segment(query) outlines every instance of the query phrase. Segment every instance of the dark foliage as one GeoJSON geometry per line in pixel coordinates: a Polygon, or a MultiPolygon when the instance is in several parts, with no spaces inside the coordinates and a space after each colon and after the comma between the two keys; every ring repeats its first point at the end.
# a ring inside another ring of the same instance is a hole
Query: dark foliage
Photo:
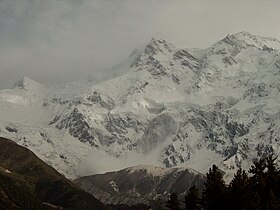
{"type": "Polygon", "coordinates": [[[212,167],[206,175],[205,190],[203,191],[202,202],[203,205],[205,209],[212,210],[222,210],[226,209],[226,196],[225,198],[226,188],[225,182],[223,179],[223,174],[221,170],[215,165],[212,166],[212,167]]]}
{"type": "Polygon", "coordinates": [[[248,209],[249,203],[251,199],[250,194],[251,196],[250,182],[249,178],[247,174],[244,170],[240,169],[239,169],[230,183],[228,187],[228,192],[227,196],[228,200],[228,209],[234,210],[241,209],[248,209]]]}
{"type": "Polygon", "coordinates": [[[199,210],[201,209],[199,205],[199,192],[196,186],[194,186],[190,188],[188,193],[185,197],[185,204],[186,210],[199,210]]]}
{"type": "Polygon", "coordinates": [[[122,204],[120,205],[107,205],[107,208],[110,210],[110,209],[115,210],[149,210],[152,209],[148,206],[144,204],[138,204],[131,206],[126,205],[122,204]]]}
{"type": "Polygon", "coordinates": [[[254,161],[252,166],[249,170],[251,177],[243,170],[239,169],[228,186],[226,186],[223,177],[223,173],[219,170],[217,166],[213,165],[213,167],[209,169],[206,180],[201,202],[199,203],[198,193],[196,189],[191,189],[185,198],[186,210],[199,209],[199,204],[201,204],[205,210],[217,210],[221,209],[238,210],[280,210],[280,172],[279,167],[277,164],[277,158],[270,155],[271,156],[254,161]]]}
{"type": "Polygon", "coordinates": [[[251,202],[256,204],[255,208],[262,210],[280,210],[280,195],[279,191],[280,179],[280,172],[278,167],[277,169],[277,162],[276,164],[277,159],[271,155],[267,157],[254,162],[253,165],[249,171],[252,175],[251,180],[250,178],[253,198],[251,202]]]}
{"type": "Polygon", "coordinates": [[[180,210],[180,204],[178,199],[178,195],[175,193],[171,193],[170,197],[167,202],[166,205],[168,209],[173,210],[180,210]]]}

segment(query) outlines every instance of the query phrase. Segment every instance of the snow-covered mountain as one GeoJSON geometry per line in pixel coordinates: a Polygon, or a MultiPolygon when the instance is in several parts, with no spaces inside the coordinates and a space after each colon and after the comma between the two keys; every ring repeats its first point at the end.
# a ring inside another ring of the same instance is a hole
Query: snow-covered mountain
{"type": "Polygon", "coordinates": [[[105,204],[125,204],[132,205],[142,203],[150,205],[160,199],[166,202],[170,196],[171,193],[175,192],[180,196],[184,196],[192,186],[196,186],[201,193],[204,187],[205,176],[191,169],[173,168],[164,168],[147,165],[141,165],[128,168],[118,171],[110,172],[103,174],[99,174],[83,177],[76,180],[74,182],[86,191],[90,193],[105,204]]]}
{"type": "Polygon", "coordinates": [[[115,159],[135,159],[128,164],[141,162],[144,157],[155,164],[167,167],[179,166],[190,167],[205,173],[214,162],[229,174],[241,166],[247,169],[253,159],[272,152],[279,154],[280,114],[280,43],[277,39],[255,36],[244,31],[226,37],[206,49],[181,49],[163,40],[153,39],[141,49],[137,50],[125,61],[102,76],[102,82],[80,82],[61,85],[43,85],[25,77],[12,89],[0,91],[0,135],[12,139],[29,148],[42,159],[67,176],[73,178],[80,174],[76,169],[84,160],[93,167],[101,159],[95,158],[88,160],[87,155],[100,152],[115,159]]]}

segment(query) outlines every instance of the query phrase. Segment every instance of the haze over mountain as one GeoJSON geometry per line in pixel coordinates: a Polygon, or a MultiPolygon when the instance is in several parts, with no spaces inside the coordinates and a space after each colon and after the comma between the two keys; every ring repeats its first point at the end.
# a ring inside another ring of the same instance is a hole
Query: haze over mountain
{"type": "Polygon", "coordinates": [[[63,85],[43,85],[26,77],[19,81],[14,88],[0,91],[0,131],[2,136],[8,137],[29,148],[41,158],[68,177],[112,170],[142,163],[159,165],[167,167],[180,166],[192,167],[201,172],[206,172],[211,164],[216,163],[228,172],[240,166],[247,168],[253,159],[271,152],[279,153],[279,93],[280,43],[277,39],[257,36],[244,32],[227,36],[207,49],[181,49],[163,40],[152,39],[145,47],[137,50],[121,64],[109,70],[100,83],[71,83],[63,85]],[[92,165],[92,160],[96,160],[92,165]]]}
{"type": "Polygon", "coordinates": [[[100,83],[92,82],[83,83],[79,82],[60,85],[43,85],[25,76],[13,89],[0,90],[0,136],[8,137],[31,150],[43,160],[68,177],[74,178],[78,176],[104,172],[141,164],[151,164],[166,167],[191,167],[204,174],[213,163],[218,165],[229,175],[239,167],[248,168],[252,160],[272,152],[279,155],[279,101],[280,43],[277,39],[251,35],[245,31],[227,36],[206,49],[190,49],[177,47],[167,41],[154,38],[144,47],[136,50],[129,58],[115,68],[109,69],[100,83]]]}
{"type": "Polygon", "coordinates": [[[239,31],[246,30],[252,33],[267,36],[272,35],[280,39],[280,30],[278,26],[280,1],[276,0],[265,1],[261,0],[241,0],[229,1],[213,0],[209,1],[201,0],[177,0],[173,1],[167,0],[81,0],[50,0],[46,1],[38,0],[0,0],[0,61],[1,65],[0,72],[0,89],[11,88],[13,84],[23,76],[28,76],[42,83],[63,83],[71,81],[83,80],[103,74],[103,70],[116,64],[127,56],[131,51],[154,37],[167,40],[177,46],[197,47],[206,48],[226,34],[230,34],[239,31]]]}

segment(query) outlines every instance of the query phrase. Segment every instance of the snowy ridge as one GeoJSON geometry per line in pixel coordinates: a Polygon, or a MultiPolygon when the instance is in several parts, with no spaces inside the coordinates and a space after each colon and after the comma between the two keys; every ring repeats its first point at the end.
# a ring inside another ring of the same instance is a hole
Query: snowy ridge
{"type": "Polygon", "coordinates": [[[173,192],[175,192],[182,197],[192,186],[196,185],[201,193],[204,185],[205,176],[202,174],[186,168],[167,168],[157,167],[150,165],[140,165],[133,167],[127,168],[119,171],[115,171],[103,174],[98,174],[79,178],[73,181],[86,191],[92,194],[104,203],[113,204],[127,204],[131,205],[139,203],[151,204],[151,203],[159,198],[163,200],[167,200],[169,195],[173,192]]]}
{"type": "Polygon", "coordinates": [[[150,165],[139,165],[139,166],[127,168],[126,171],[131,174],[136,173],[140,171],[144,171],[148,174],[152,175],[154,178],[155,176],[160,177],[164,176],[172,171],[174,171],[174,169],[167,169],[163,168],[150,165]]]}
{"type": "MultiPolygon", "coordinates": [[[[118,66],[107,71],[108,75],[103,75],[105,81],[97,83],[93,81],[72,83],[61,85],[42,85],[26,77],[12,89],[0,91],[0,135],[12,139],[29,148],[41,158],[69,177],[77,177],[77,167],[89,162],[94,164],[100,159],[88,160],[92,153],[101,152],[115,161],[128,159],[127,166],[142,164],[153,164],[166,167],[191,167],[203,173],[213,164],[219,165],[229,176],[239,167],[248,168],[254,159],[273,152],[280,154],[279,140],[280,128],[280,83],[280,42],[276,39],[257,36],[244,32],[227,36],[206,49],[181,49],[163,40],[153,39],[143,48],[135,51],[130,57],[118,66]]],[[[124,168],[121,163],[119,168],[124,168]]]]}

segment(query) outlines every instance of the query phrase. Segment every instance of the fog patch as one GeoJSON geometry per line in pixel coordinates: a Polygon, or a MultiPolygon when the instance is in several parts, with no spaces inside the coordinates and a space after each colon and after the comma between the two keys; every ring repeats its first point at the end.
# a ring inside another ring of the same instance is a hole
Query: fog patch
{"type": "Polygon", "coordinates": [[[93,149],[85,160],[80,163],[77,169],[77,175],[80,176],[85,176],[95,174],[101,174],[107,172],[120,170],[128,167],[140,165],[146,165],[163,166],[162,164],[157,161],[160,151],[156,150],[151,153],[146,155],[136,152],[131,152],[128,154],[124,156],[119,157],[115,157],[103,151],[99,150],[93,149]]]}

